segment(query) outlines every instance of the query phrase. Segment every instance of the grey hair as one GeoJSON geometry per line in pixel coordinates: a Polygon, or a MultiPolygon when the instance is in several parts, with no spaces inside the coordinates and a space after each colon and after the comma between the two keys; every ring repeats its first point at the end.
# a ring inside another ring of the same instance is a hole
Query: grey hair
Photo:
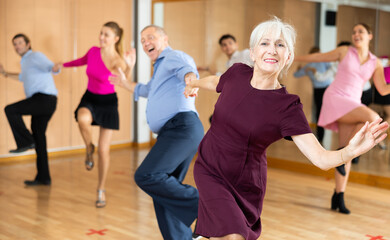
{"type": "Polygon", "coordinates": [[[282,22],[278,17],[274,16],[273,18],[267,21],[261,23],[257,25],[254,29],[251,34],[250,41],[250,47],[252,51],[259,43],[265,34],[272,33],[276,37],[282,36],[285,40],[290,57],[289,61],[283,69],[281,75],[286,74],[293,61],[294,57],[294,47],[296,39],[296,32],[294,28],[289,24],[282,22]]]}
{"type": "Polygon", "coordinates": [[[165,31],[162,27],[155,25],[151,24],[153,25],[149,25],[143,28],[141,32],[141,33],[147,29],[150,28],[154,28],[156,31],[157,32],[162,36],[167,36],[166,32],[165,31]]]}

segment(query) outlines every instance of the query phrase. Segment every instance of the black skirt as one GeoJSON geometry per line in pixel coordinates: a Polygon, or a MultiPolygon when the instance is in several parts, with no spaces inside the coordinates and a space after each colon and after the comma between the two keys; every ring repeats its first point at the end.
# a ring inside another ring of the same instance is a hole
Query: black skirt
{"type": "Polygon", "coordinates": [[[92,125],[96,125],[100,126],[104,128],[118,130],[119,128],[118,98],[116,93],[103,95],[95,94],[87,90],[83,96],[78,106],[75,111],[75,117],[77,122],[77,113],[80,107],[84,107],[89,109],[92,115],[93,119],[92,125]]]}
{"type": "Polygon", "coordinates": [[[375,87],[374,102],[374,103],[382,105],[390,105],[390,94],[382,96],[376,89],[375,87]]]}

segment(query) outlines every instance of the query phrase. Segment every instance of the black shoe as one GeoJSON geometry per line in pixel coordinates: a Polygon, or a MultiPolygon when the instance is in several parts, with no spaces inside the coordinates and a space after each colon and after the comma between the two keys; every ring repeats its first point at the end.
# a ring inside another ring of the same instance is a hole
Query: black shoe
{"type": "Polygon", "coordinates": [[[336,191],[335,191],[332,197],[331,204],[331,208],[332,210],[336,210],[339,209],[339,212],[345,214],[350,214],[350,210],[346,208],[344,200],[344,192],[336,193],[336,191]]]}
{"type": "Polygon", "coordinates": [[[27,146],[23,147],[22,147],[8,151],[11,153],[19,153],[24,152],[30,149],[34,149],[35,148],[35,144],[34,143],[27,146]]]}
{"type": "Polygon", "coordinates": [[[193,233],[192,236],[192,240],[198,240],[202,238],[203,238],[203,237],[195,233],[193,233]]]}
{"type": "Polygon", "coordinates": [[[25,185],[30,186],[44,185],[48,186],[51,185],[51,180],[42,181],[38,180],[25,180],[24,183],[25,185]]]}

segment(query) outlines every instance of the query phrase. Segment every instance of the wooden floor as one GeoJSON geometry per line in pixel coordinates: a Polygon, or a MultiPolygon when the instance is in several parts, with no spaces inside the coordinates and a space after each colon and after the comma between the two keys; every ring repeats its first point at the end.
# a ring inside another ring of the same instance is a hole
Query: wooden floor
{"type": "MultiPolygon", "coordinates": [[[[114,240],[131,239],[162,240],[155,218],[151,198],[136,186],[133,179],[134,172],[149,150],[136,150],[127,148],[111,151],[111,165],[107,186],[107,206],[103,209],[96,209],[94,203],[96,194],[97,168],[90,172],[86,171],[83,165],[84,155],[77,155],[52,159],[50,165],[53,184],[49,187],[24,187],[23,179],[31,179],[35,173],[35,163],[21,163],[9,165],[0,165],[0,240],[31,239],[47,240],[106,239],[114,240]]],[[[329,210],[334,181],[329,178],[296,173],[270,168],[268,174],[268,184],[262,217],[263,233],[260,239],[286,239],[290,240],[301,239],[331,240],[338,239],[362,239],[390,240],[390,190],[353,183],[349,184],[346,195],[347,205],[352,212],[352,215],[345,215],[329,210]]],[[[186,183],[193,184],[192,166],[186,179],[186,183]]]]}

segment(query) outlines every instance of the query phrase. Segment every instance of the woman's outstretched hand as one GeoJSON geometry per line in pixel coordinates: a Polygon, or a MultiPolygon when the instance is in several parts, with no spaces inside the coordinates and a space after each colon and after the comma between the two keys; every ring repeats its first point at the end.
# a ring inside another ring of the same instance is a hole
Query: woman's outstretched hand
{"type": "Polygon", "coordinates": [[[52,68],[52,72],[56,73],[59,72],[63,65],[62,63],[56,63],[52,68]]]}
{"type": "Polygon", "coordinates": [[[386,122],[382,122],[382,118],[379,118],[374,121],[370,123],[366,122],[364,126],[358,131],[350,141],[348,146],[353,152],[356,156],[360,155],[365,153],[371,149],[377,144],[386,138],[387,136],[386,132],[390,125],[386,122]]]}
{"type": "Polygon", "coordinates": [[[184,94],[186,98],[191,97],[196,97],[198,94],[199,87],[194,87],[195,81],[199,81],[198,80],[196,77],[196,75],[186,75],[185,79],[186,87],[185,86],[184,94]]]}

